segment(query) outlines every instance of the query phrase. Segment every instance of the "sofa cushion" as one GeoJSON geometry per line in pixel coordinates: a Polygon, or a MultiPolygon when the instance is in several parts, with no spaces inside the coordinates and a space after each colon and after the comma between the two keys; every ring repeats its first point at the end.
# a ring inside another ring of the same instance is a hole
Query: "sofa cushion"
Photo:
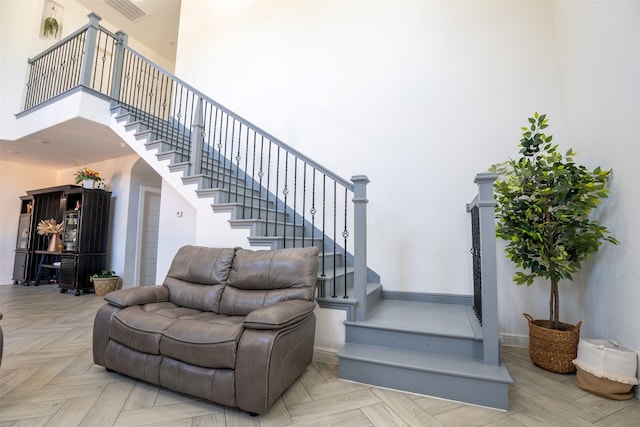
{"type": "Polygon", "coordinates": [[[121,310],[114,315],[114,319],[109,329],[110,338],[130,348],[149,354],[160,354],[159,344],[163,333],[179,318],[190,318],[194,319],[213,314],[185,307],[181,307],[169,302],[161,302],[128,307],[121,310]]]}
{"type": "Polygon", "coordinates": [[[213,248],[193,246],[187,245],[180,248],[174,258],[167,274],[170,277],[188,282],[209,285],[221,284],[227,281],[230,269],[234,258],[235,248],[213,248]]]}
{"type": "Polygon", "coordinates": [[[220,301],[224,287],[223,285],[207,285],[190,283],[176,278],[167,277],[164,281],[164,285],[169,289],[169,300],[173,303],[179,306],[191,308],[201,311],[206,311],[218,313],[220,301]]]}
{"type": "Polygon", "coordinates": [[[114,340],[130,348],[149,354],[160,354],[159,345],[163,332],[175,322],[175,318],[154,314],[144,310],[144,306],[131,306],[121,310],[114,315],[109,330],[109,337],[114,340]]]}
{"type": "Polygon", "coordinates": [[[243,332],[243,317],[216,315],[196,320],[186,319],[178,319],[165,331],[160,343],[160,352],[165,356],[194,365],[209,368],[226,368],[233,369],[235,364],[237,344],[243,332]]]}
{"type": "Polygon", "coordinates": [[[258,308],[281,301],[300,299],[313,301],[316,281],[318,258],[318,248],[314,247],[255,251],[241,249],[237,250],[229,276],[229,281],[223,293],[219,313],[231,315],[246,315],[258,308]]]}

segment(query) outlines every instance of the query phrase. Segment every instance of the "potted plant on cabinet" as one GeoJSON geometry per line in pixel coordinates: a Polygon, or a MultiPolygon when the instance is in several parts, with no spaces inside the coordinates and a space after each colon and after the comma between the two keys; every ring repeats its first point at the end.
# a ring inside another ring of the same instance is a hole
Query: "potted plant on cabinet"
{"type": "Polygon", "coordinates": [[[82,184],[84,188],[95,188],[98,183],[102,181],[102,178],[97,171],[85,167],[78,169],[74,174],[74,184],[82,184]]]}
{"type": "Polygon", "coordinates": [[[524,130],[520,142],[520,158],[493,165],[490,170],[499,176],[495,183],[496,213],[497,220],[496,235],[507,241],[505,252],[518,269],[513,279],[517,285],[532,285],[537,277],[550,281],[549,320],[534,320],[528,314],[524,314],[529,323],[529,354],[534,364],[551,371],[561,373],[574,372],[575,368],[572,362],[576,357],[581,321],[576,326],[559,322],[559,281],[563,279],[572,280],[572,275],[581,268],[583,262],[596,252],[603,241],[619,244],[605,227],[588,216],[608,195],[606,184],[612,171],[598,168],[591,171],[573,161],[574,152],[570,149],[563,156],[552,142],[552,136],[542,132],[548,125],[547,115],[535,113],[524,130]]]}
{"type": "Polygon", "coordinates": [[[92,282],[94,286],[96,296],[103,296],[110,292],[120,289],[121,286],[120,277],[115,275],[115,272],[110,270],[101,270],[100,273],[93,274],[90,278],[90,282],[92,282]]]}

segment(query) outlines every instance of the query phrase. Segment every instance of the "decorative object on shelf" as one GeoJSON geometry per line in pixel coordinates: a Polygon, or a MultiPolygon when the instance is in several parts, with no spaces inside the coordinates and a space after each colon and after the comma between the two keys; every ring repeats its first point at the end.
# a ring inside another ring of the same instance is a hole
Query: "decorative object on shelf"
{"type": "Polygon", "coordinates": [[[37,228],[37,233],[40,235],[51,235],[49,243],[46,251],[53,252],[59,252],[61,248],[62,244],[59,234],[64,230],[64,226],[61,222],[59,225],[55,219],[50,219],[46,220],[42,220],[38,223],[37,228]]]}
{"type": "Polygon", "coordinates": [[[110,270],[101,270],[101,272],[95,274],[90,277],[90,282],[92,282],[94,286],[96,296],[103,296],[109,293],[121,288],[121,284],[120,277],[115,275],[115,272],[110,270]]]}
{"type": "Polygon", "coordinates": [[[74,174],[74,183],[78,184],[82,183],[83,187],[91,189],[96,188],[96,184],[102,181],[102,179],[97,171],[84,167],[77,170],[74,174]]]}
{"type": "Polygon", "coordinates": [[[533,363],[545,369],[560,373],[574,372],[575,368],[572,362],[576,357],[581,321],[575,326],[559,322],[559,281],[563,279],[572,280],[572,276],[592,254],[597,251],[602,242],[619,243],[604,226],[589,218],[590,213],[609,195],[606,185],[612,171],[599,168],[590,171],[584,166],[576,164],[573,158],[575,154],[570,148],[564,156],[558,151],[558,146],[551,143],[553,137],[542,132],[548,125],[547,115],[535,113],[523,131],[519,146],[521,157],[493,165],[490,170],[500,175],[494,186],[496,197],[497,236],[507,241],[505,252],[518,268],[514,280],[517,285],[532,285],[537,277],[550,280],[550,306],[549,320],[534,320],[526,314],[530,329],[529,353],[533,363]],[[547,338],[546,332],[554,336],[547,338]],[[562,349],[564,343],[568,348],[562,349]]]}

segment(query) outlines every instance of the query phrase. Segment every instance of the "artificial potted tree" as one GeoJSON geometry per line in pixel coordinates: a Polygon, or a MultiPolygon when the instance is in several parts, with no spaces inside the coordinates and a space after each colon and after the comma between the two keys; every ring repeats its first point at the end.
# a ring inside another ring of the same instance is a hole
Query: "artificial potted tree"
{"type": "Polygon", "coordinates": [[[570,149],[563,156],[552,142],[552,136],[542,132],[548,125],[547,115],[535,113],[523,131],[519,146],[521,157],[493,165],[490,170],[498,174],[494,187],[496,200],[497,236],[507,241],[505,250],[508,257],[516,264],[517,270],[514,280],[517,285],[532,285],[537,277],[550,281],[549,320],[535,320],[524,312],[529,324],[529,353],[533,363],[552,372],[565,373],[575,372],[575,368],[572,362],[576,357],[581,321],[576,325],[559,322],[559,280],[572,280],[573,276],[604,241],[618,244],[605,227],[588,215],[609,195],[606,185],[612,171],[598,168],[592,171],[574,162],[574,152],[570,149]]]}

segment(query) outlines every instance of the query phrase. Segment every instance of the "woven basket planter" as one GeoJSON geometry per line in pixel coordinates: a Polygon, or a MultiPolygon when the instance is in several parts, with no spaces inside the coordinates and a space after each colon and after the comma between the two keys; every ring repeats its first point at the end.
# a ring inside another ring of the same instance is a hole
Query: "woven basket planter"
{"type": "Polygon", "coordinates": [[[560,323],[561,330],[550,329],[552,322],[548,320],[533,319],[529,314],[523,313],[523,316],[528,320],[529,328],[529,354],[531,359],[534,364],[546,370],[557,373],[575,373],[575,367],[572,362],[577,356],[577,352],[580,335],[580,327],[582,322],[579,322],[575,325],[560,323]]]}
{"type": "Polygon", "coordinates": [[[95,291],[96,296],[103,296],[120,288],[120,277],[118,276],[107,278],[94,278],[92,279],[95,291]]]}

